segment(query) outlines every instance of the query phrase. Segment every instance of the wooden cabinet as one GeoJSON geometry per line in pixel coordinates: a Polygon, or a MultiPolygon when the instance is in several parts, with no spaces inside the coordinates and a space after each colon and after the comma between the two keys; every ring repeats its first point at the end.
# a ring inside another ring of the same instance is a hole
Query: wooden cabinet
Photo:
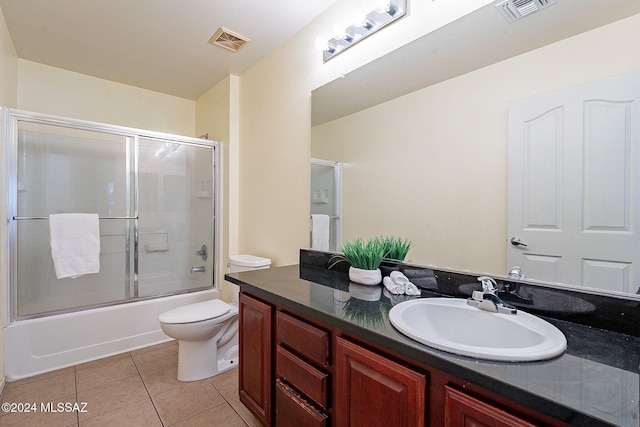
{"type": "Polygon", "coordinates": [[[424,426],[426,383],[425,376],[342,338],[338,338],[336,353],[336,426],[411,426],[424,426]]]}
{"type": "Polygon", "coordinates": [[[276,425],[279,427],[327,427],[329,418],[324,412],[319,410],[291,387],[279,379],[276,382],[276,425]]]}
{"type": "Polygon", "coordinates": [[[304,358],[321,367],[326,368],[329,364],[329,334],[324,330],[310,324],[286,313],[282,312],[277,312],[277,344],[286,347],[293,349],[304,358]]]}
{"type": "Polygon", "coordinates": [[[239,399],[264,425],[271,425],[272,417],[272,307],[243,293],[239,299],[239,399]]]}
{"type": "Polygon", "coordinates": [[[290,413],[294,412],[298,414],[294,419],[299,426],[306,425],[313,426],[326,424],[330,418],[326,412],[330,406],[329,397],[329,375],[327,371],[329,364],[329,336],[328,332],[295,317],[288,313],[278,311],[276,315],[276,425],[285,425],[290,413]]]}
{"type": "Polygon", "coordinates": [[[451,387],[445,386],[445,412],[444,427],[534,427],[536,426],[501,409],[486,403],[451,387]]]}
{"type": "Polygon", "coordinates": [[[500,427],[569,426],[548,416],[472,385],[472,392],[466,383],[456,377],[415,361],[394,355],[392,349],[380,348],[336,327],[330,326],[275,303],[250,296],[243,292],[240,296],[240,340],[239,393],[241,402],[266,426],[317,427],[403,426],[414,427],[436,426],[467,427],[500,427]]]}

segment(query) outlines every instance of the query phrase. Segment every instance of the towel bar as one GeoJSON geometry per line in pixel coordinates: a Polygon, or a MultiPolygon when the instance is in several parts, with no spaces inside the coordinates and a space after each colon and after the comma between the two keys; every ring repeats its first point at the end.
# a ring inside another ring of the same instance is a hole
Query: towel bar
{"type": "MultiPolygon", "coordinates": [[[[13,220],[48,220],[49,218],[48,216],[36,217],[29,217],[13,216],[13,220]]],[[[136,216],[134,217],[99,217],[99,220],[136,220],[140,217],[136,216]]]]}

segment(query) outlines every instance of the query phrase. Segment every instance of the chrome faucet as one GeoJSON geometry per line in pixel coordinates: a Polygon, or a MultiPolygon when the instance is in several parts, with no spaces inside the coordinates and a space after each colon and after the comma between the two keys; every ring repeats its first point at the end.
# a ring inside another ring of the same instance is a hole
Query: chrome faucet
{"type": "Polygon", "coordinates": [[[502,301],[496,294],[498,289],[496,281],[492,278],[485,276],[480,276],[477,280],[481,282],[483,291],[473,291],[472,297],[467,299],[467,304],[487,311],[505,314],[517,315],[517,309],[513,306],[502,301]]]}
{"type": "Polygon", "coordinates": [[[205,271],[205,266],[199,266],[197,267],[192,267],[191,269],[191,273],[195,273],[200,272],[204,273],[205,271]]]}
{"type": "Polygon", "coordinates": [[[482,276],[477,278],[477,280],[481,282],[483,292],[486,293],[495,294],[498,290],[497,286],[497,282],[492,278],[487,276],[482,276]]]}

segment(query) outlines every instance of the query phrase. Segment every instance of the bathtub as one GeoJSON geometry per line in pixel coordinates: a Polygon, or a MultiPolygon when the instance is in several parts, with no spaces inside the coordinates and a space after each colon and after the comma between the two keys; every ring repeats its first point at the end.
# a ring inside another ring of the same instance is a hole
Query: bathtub
{"type": "Polygon", "coordinates": [[[35,319],[16,321],[9,324],[4,331],[4,365],[6,380],[12,381],[120,353],[172,340],[162,332],[158,319],[159,314],[167,310],[183,305],[220,297],[220,291],[213,289],[203,291],[111,306],[35,319]]]}

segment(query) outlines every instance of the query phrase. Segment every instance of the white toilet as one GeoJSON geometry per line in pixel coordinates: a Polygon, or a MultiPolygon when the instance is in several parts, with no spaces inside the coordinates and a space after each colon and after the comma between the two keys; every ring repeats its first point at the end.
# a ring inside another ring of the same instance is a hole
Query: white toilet
{"type": "MultiPolygon", "coordinates": [[[[163,332],[170,337],[178,340],[179,349],[178,358],[178,381],[196,381],[216,375],[236,366],[238,359],[238,310],[237,306],[239,287],[232,284],[233,294],[233,303],[229,304],[217,299],[200,302],[179,307],[160,314],[159,319],[163,332]]],[[[236,255],[229,258],[230,273],[251,270],[269,268],[271,260],[249,255],[236,255]]]]}

